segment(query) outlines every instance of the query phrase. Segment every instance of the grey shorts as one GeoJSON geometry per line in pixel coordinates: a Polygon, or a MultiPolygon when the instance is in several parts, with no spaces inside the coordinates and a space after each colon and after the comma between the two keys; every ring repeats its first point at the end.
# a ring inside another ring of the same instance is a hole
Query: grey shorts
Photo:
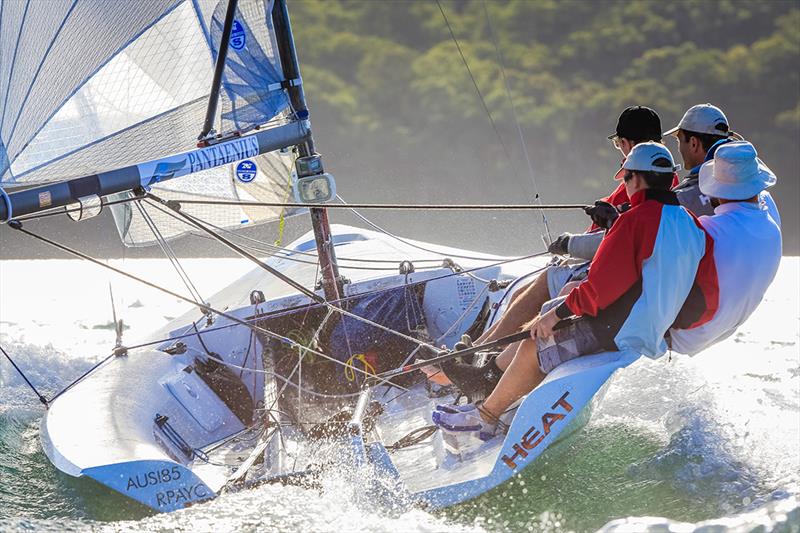
{"type": "Polygon", "coordinates": [[[567,264],[549,267],[546,272],[548,288],[550,298],[556,298],[565,285],[571,281],[579,281],[585,279],[588,275],[589,269],[591,262],[585,262],[573,264],[567,264]]]}
{"type": "MultiPolygon", "coordinates": [[[[583,355],[588,355],[605,351],[597,339],[590,325],[585,319],[578,318],[569,321],[567,325],[555,330],[552,337],[542,339],[536,338],[538,351],[539,365],[541,371],[546,374],[562,363],[583,355]]],[[[563,302],[565,296],[546,302],[541,309],[543,313],[563,302]]]]}

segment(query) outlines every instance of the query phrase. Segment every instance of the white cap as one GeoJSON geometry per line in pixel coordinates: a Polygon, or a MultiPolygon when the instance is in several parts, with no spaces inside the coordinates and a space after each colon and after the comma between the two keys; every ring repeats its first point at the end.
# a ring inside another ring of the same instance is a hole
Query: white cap
{"type": "Polygon", "coordinates": [[[628,155],[619,171],[615,174],[614,179],[619,180],[623,179],[626,170],[663,172],[675,172],[681,169],[680,165],[675,165],[674,160],[669,150],[662,144],[651,141],[635,145],[628,155]]]}
{"type": "Polygon", "coordinates": [[[755,196],[763,190],[775,184],[777,180],[774,174],[757,156],[757,152],[751,143],[744,141],[736,141],[724,144],[718,147],[713,159],[703,164],[699,173],[699,187],[702,193],[711,197],[732,200],[744,200],[755,196]]]}
{"type": "Polygon", "coordinates": [[[663,136],[675,135],[679,129],[698,133],[725,136],[729,135],[730,128],[728,120],[722,111],[717,107],[709,103],[696,105],[688,109],[677,126],[663,133],[663,136]]]}

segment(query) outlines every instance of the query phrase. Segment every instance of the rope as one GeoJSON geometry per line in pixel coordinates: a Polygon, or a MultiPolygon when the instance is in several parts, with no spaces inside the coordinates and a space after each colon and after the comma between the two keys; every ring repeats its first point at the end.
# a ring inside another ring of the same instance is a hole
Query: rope
{"type": "MultiPolygon", "coordinates": [[[[489,30],[496,52],[501,73],[517,130],[521,146],[529,172],[534,187],[535,197],[539,204],[542,204],[540,193],[534,170],[533,168],[522,128],[518,118],[509,82],[506,75],[502,53],[492,24],[488,9],[486,0],[482,2],[489,30]]],[[[552,237],[550,233],[549,224],[543,210],[540,211],[543,223],[549,239],[552,242],[552,237]]]]}
{"type": "MultiPolygon", "coordinates": [[[[282,252],[288,254],[287,256],[278,256],[284,259],[311,264],[317,264],[317,261],[302,261],[290,256],[293,255],[299,255],[308,257],[317,258],[318,254],[315,252],[306,252],[269,243],[214,224],[206,221],[206,224],[220,232],[231,235],[231,237],[255,243],[264,247],[264,250],[254,245],[249,246],[242,244],[242,246],[263,253],[277,255],[282,252]]],[[[389,263],[397,265],[400,261],[387,259],[374,259],[352,258],[337,256],[337,262],[341,263],[343,261],[365,263],[389,263]]],[[[409,261],[415,264],[425,262],[439,262],[439,259],[416,259],[409,261]]],[[[209,237],[202,235],[196,234],[194,235],[208,239],[209,237]]],[[[345,268],[358,268],[356,267],[342,267],[345,268]]],[[[396,267],[391,270],[397,270],[396,267]]]]}
{"type": "MultiPolygon", "coordinates": [[[[356,211],[354,207],[350,207],[351,212],[375,230],[384,234],[406,245],[426,252],[438,254],[444,257],[454,257],[460,259],[491,261],[497,259],[497,257],[482,257],[468,256],[456,254],[446,254],[418,245],[396,235],[395,235],[374,223],[361,214],[356,211]]],[[[346,205],[356,205],[354,204],[347,204],[346,202],[341,196],[337,195],[337,198],[346,205]]]]}
{"type": "Polygon", "coordinates": [[[52,397],[49,401],[52,402],[70,389],[85,378],[95,370],[101,366],[116,355],[119,353],[115,350],[110,354],[94,365],[52,397]]]}
{"type": "MultiPolygon", "coordinates": [[[[337,257],[337,262],[340,269],[357,270],[369,270],[391,272],[398,272],[400,261],[391,260],[367,259],[362,259],[356,258],[350,259],[337,257]],[[362,263],[391,263],[397,266],[392,267],[344,265],[343,266],[342,261],[352,261],[362,263]]],[[[278,255],[282,251],[286,251],[291,252],[292,249],[276,247],[255,239],[246,239],[262,243],[267,249],[262,248],[258,246],[241,243],[237,243],[237,245],[249,251],[301,264],[318,265],[317,261],[306,260],[297,258],[290,255],[278,255]],[[275,248],[273,251],[268,248],[275,248]]],[[[439,268],[439,265],[423,266],[416,267],[417,270],[422,270],[439,268]]],[[[299,254],[317,258],[317,254],[313,253],[296,252],[299,254]]],[[[216,240],[206,235],[194,234],[198,237],[214,241],[216,240]]],[[[221,232],[231,234],[232,239],[239,237],[229,230],[224,230],[221,232]]],[[[423,259],[424,262],[441,261],[438,259],[423,259]]],[[[211,223],[209,226],[215,227],[211,223]]]]}
{"type": "Polygon", "coordinates": [[[560,210],[583,209],[587,204],[543,204],[539,205],[523,204],[384,204],[364,203],[344,205],[325,203],[299,203],[263,202],[228,200],[175,199],[170,200],[177,203],[189,205],[193,204],[204,205],[221,205],[251,207],[299,208],[348,209],[352,208],[363,209],[396,210],[437,210],[490,211],[541,210],[560,210]]]}
{"type": "Polygon", "coordinates": [[[346,379],[350,382],[356,381],[356,376],[353,370],[358,368],[354,365],[356,361],[360,362],[366,372],[373,375],[377,374],[375,367],[367,360],[365,354],[361,353],[352,355],[346,362],[345,375],[346,379]]]}
{"type": "Polygon", "coordinates": [[[175,255],[174,251],[158,228],[154,221],[141,202],[135,202],[136,206],[155,238],[162,251],[171,264],[189,292],[198,303],[204,302],[204,300],[175,255]]]}
{"type": "Polygon", "coordinates": [[[0,346],[0,350],[3,354],[9,361],[24,380],[33,391],[36,395],[41,403],[46,407],[48,407],[48,401],[36,388],[19,367],[8,354],[2,346],[0,346]]]}
{"type": "Polygon", "coordinates": [[[457,48],[462,60],[485,111],[503,149],[507,159],[511,159],[510,155],[503,141],[496,124],[489,110],[485,100],[479,88],[476,80],[468,64],[467,60],[457,39],[441,4],[439,0],[435,0],[437,5],[449,31],[451,37],[457,48]]]}

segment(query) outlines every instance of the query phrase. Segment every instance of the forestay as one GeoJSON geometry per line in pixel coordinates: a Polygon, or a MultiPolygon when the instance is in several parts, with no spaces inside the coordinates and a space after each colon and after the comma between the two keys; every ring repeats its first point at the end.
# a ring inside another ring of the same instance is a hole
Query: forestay
{"type": "MultiPolygon", "coordinates": [[[[193,149],[205,115],[227,6],[227,0],[149,0],[141,2],[121,2],[114,0],[4,0],[0,4],[0,185],[8,190],[27,185],[56,182],[99,173],[193,149]]],[[[214,127],[222,135],[285,124],[294,120],[283,85],[284,79],[272,31],[272,0],[239,0],[233,25],[214,127]]],[[[288,155],[274,152],[242,161],[238,154],[216,154],[236,162],[152,187],[163,197],[230,199],[285,202],[290,189],[291,165],[288,155]]],[[[186,206],[186,210],[218,226],[235,227],[273,220],[281,216],[280,210],[262,208],[243,211],[231,207],[186,206]]],[[[116,205],[115,219],[126,244],[147,244],[154,240],[137,207],[116,205]]],[[[187,229],[154,210],[151,214],[165,238],[177,236],[187,229]]]]}

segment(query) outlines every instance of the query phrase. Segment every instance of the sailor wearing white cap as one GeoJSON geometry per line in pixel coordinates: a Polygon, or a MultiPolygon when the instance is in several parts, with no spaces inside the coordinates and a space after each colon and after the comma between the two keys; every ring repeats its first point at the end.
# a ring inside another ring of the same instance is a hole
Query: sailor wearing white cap
{"type": "Polygon", "coordinates": [[[663,133],[663,136],[675,135],[681,130],[696,133],[727,137],[730,131],[729,123],[727,118],[721,109],[709,103],[694,105],[687,110],[678,125],[671,129],[663,133]]]}
{"type": "Polygon", "coordinates": [[[758,157],[755,148],[749,142],[737,141],[720,145],[712,159],[701,166],[699,173],[699,188],[705,194],[719,201],[714,216],[702,216],[699,221],[714,240],[714,259],[719,285],[719,307],[711,320],[695,328],[686,330],[671,330],[671,346],[676,351],[692,355],[730,336],[754,311],[776,274],[781,256],[781,233],[779,225],[759,197],[769,196],[765,189],[775,184],[776,176],[758,157]]]}
{"type": "Polygon", "coordinates": [[[726,142],[733,136],[739,137],[730,130],[729,121],[721,109],[709,103],[692,106],[687,110],[677,126],[663,133],[664,137],[673,136],[678,140],[680,153],[682,157],[684,168],[689,169],[689,173],[674,189],[681,204],[697,216],[713,215],[713,207],[708,196],[702,194],[698,187],[697,181],[699,169],[703,162],[711,158],[716,147],[726,142]]]}

